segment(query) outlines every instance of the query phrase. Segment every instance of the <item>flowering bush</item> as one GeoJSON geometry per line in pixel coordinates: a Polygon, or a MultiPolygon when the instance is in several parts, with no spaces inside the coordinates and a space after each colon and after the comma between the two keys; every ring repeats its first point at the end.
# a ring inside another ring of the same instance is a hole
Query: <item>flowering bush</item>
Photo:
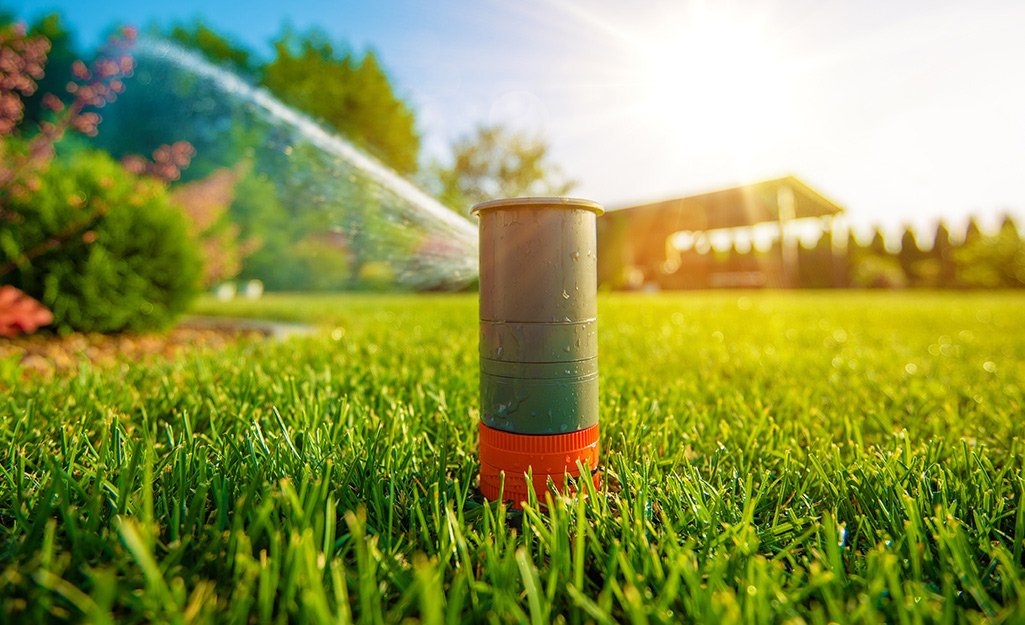
{"type": "MultiPolygon", "coordinates": [[[[153,164],[141,163],[143,176],[132,173],[101,152],[86,151],[56,159],[54,146],[69,129],[93,136],[101,119],[96,110],[113,101],[124,88],[122,77],[130,74],[135,63],[124,48],[135,36],[130,28],[89,66],[77,60],[71,69],[75,80],[67,86],[73,100],[68,104],[49,94],[42,101],[53,112],[52,119],[40,123],[39,132],[29,139],[14,135],[24,110],[20,97],[32,94],[43,72],[48,44],[43,37],[27,37],[23,27],[14,25],[0,28],[0,253],[0,284],[15,285],[50,308],[53,324],[59,332],[145,330],[162,327],[183,311],[196,291],[200,265],[198,249],[188,234],[185,217],[170,201],[163,179],[174,179],[191,157],[191,146],[174,145],[156,153],[153,164]]],[[[0,302],[0,314],[16,320],[4,326],[31,332],[44,317],[37,311],[29,316],[24,299],[8,297],[0,302]]]]}
{"type": "Polygon", "coordinates": [[[163,182],[128,172],[104,152],[83,151],[69,158],[53,159],[48,167],[37,174],[38,187],[34,192],[14,195],[7,200],[8,225],[0,228],[0,246],[5,256],[21,260],[0,281],[19,286],[51,310],[58,332],[81,331],[112,332],[128,330],[141,331],[164,327],[185,309],[196,292],[200,271],[199,249],[188,233],[185,217],[171,201],[163,182]]]}
{"type": "Polygon", "coordinates": [[[243,259],[259,247],[260,241],[254,238],[239,242],[240,227],[227,218],[227,212],[235,198],[235,188],[245,172],[244,165],[231,169],[223,168],[215,171],[205,178],[177,186],[171,190],[171,200],[183,210],[188,222],[190,235],[198,241],[203,259],[203,269],[202,286],[208,287],[237,276],[241,272],[243,259]]]}
{"type": "Polygon", "coordinates": [[[124,89],[123,77],[131,75],[134,63],[126,48],[136,36],[134,29],[123,29],[123,37],[112,39],[106,52],[98,56],[89,68],[81,60],[73,63],[72,72],[75,79],[66,87],[73,98],[68,106],[51,93],[43,97],[44,106],[53,111],[53,119],[40,124],[38,133],[26,141],[13,135],[24,113],[22,97],[35,94],[37,80],[43,76],[49,43],[43,36],[28,37],[22,23],[0,27],[0,174],[0,200],[4,199],[8,192],[16,194],[34,191],[37,186],[35,174],[45,168],[54,155],[54,145],[71,129],[93,137],[102,118],[96,110],[115,100],[124,89]]]}
{"type": "Polygon", "coordinates": [[[195,153],[193,146],[186,141],[180,141],[170,145],[162,145],[154,151],[152,161],[137,155],[131,155],[122,159],[121,164],[132,173],[149,175],[168,182],[180,180],[182,170],[188,167],[195,153]]]}
{"type": "Polygon", "coordinates": [[[32,96],[36,89],[36,81],[43,76],[43,71],[50,42],[41,37],[27,37],[23,25],[14,24],[0,29],[0,135],[7,135],[13,132],[24,113],[24,106],[21,96],[32,96]]]}

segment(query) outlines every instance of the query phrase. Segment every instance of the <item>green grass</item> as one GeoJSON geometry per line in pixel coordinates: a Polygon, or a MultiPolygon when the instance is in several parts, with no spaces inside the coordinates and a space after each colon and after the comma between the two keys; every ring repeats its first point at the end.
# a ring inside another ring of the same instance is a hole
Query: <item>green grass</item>
{"type": "Polygon", "coordinates": [[[603,489],[587,498],[557,498],[544,511],[530,506],[521,514],[483,503],[476,487],[477,357],[475,296],[282,296],[228,304],[202,301],[196,311],[311,321],[320,328],[315,336],[188,354],[176,362],[81,371],[64,379],[23,383],[10,363],[0,368],[0,622],[327,622],[662,623],[1025,623],[1025,437],[1023,410],[1025,296],[1015,294],[691,293],[654,296],[606,296],[600,306],[603,489]]]}

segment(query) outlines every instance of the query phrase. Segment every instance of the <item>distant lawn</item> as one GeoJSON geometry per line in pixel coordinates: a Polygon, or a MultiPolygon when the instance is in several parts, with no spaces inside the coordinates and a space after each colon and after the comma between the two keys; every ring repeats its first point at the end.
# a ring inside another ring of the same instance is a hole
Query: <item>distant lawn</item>
{"type": "Polygon", "coordinates": [[[603,295],[599,305],[603,489],[595,498],[558,499],[549,510],[510,514],[497,505],[483,505],[476,487],[477,315],[476,295],[271,295],[255,302],[200,300],[194,312],[308,322],[319,328],[313,336],[203,349],[173,362],[80,369],[75,375],[25,384],[10,366],[0,367],[0,451],[0,621],[166,622],[469,622],[938,623],[1025,622],[1025,414],[1025,294],[745,293],[603,295]]]}

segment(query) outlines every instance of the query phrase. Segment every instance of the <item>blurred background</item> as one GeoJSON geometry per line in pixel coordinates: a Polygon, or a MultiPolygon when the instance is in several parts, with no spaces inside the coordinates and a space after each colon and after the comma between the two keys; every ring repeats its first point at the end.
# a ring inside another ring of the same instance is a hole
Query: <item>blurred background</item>
{"type": "Polygon", "coordinates": [[[467,290],[476,284],[476,226],[467,215],[472,204],[496,197],[569,194],[599,200],[610,210],[599,222],[599,281],[607,289],[774,288],[1019,288],[1025,284],[1025,252],[1020,225],[1025,221],[1025,39],[1025,5],[1019,2],[651,2],[639,7],[612,2],[227,2],[121,3],[98,0],[8,2],[2,5],[0,222],[0,334],[49,325],[61,332],[143,330],[165,326],[203,289],[227,298],[260,296],[264,291],[467,290]]]}

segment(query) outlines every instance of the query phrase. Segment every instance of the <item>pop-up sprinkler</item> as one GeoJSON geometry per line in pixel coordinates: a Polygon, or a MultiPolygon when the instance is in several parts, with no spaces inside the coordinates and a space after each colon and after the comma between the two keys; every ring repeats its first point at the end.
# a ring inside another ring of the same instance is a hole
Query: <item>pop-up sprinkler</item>
{"type": "Polygon", "coordinates": [[[498,500],[505,472],[503,499],[517,504],[528,499],[525,473],[531,468],[534,491],[542,498],[550,478],[563,491],[566,476],[580,477],[578,462],[591,468],[596,486],[599,459],[596,276],[596,217],[604,212],[597,202],[571,198],[523,198],[491,201],[477,205],[470,212],[479,216],[480,250],[480,489],[488,500],[498,500]]]}

